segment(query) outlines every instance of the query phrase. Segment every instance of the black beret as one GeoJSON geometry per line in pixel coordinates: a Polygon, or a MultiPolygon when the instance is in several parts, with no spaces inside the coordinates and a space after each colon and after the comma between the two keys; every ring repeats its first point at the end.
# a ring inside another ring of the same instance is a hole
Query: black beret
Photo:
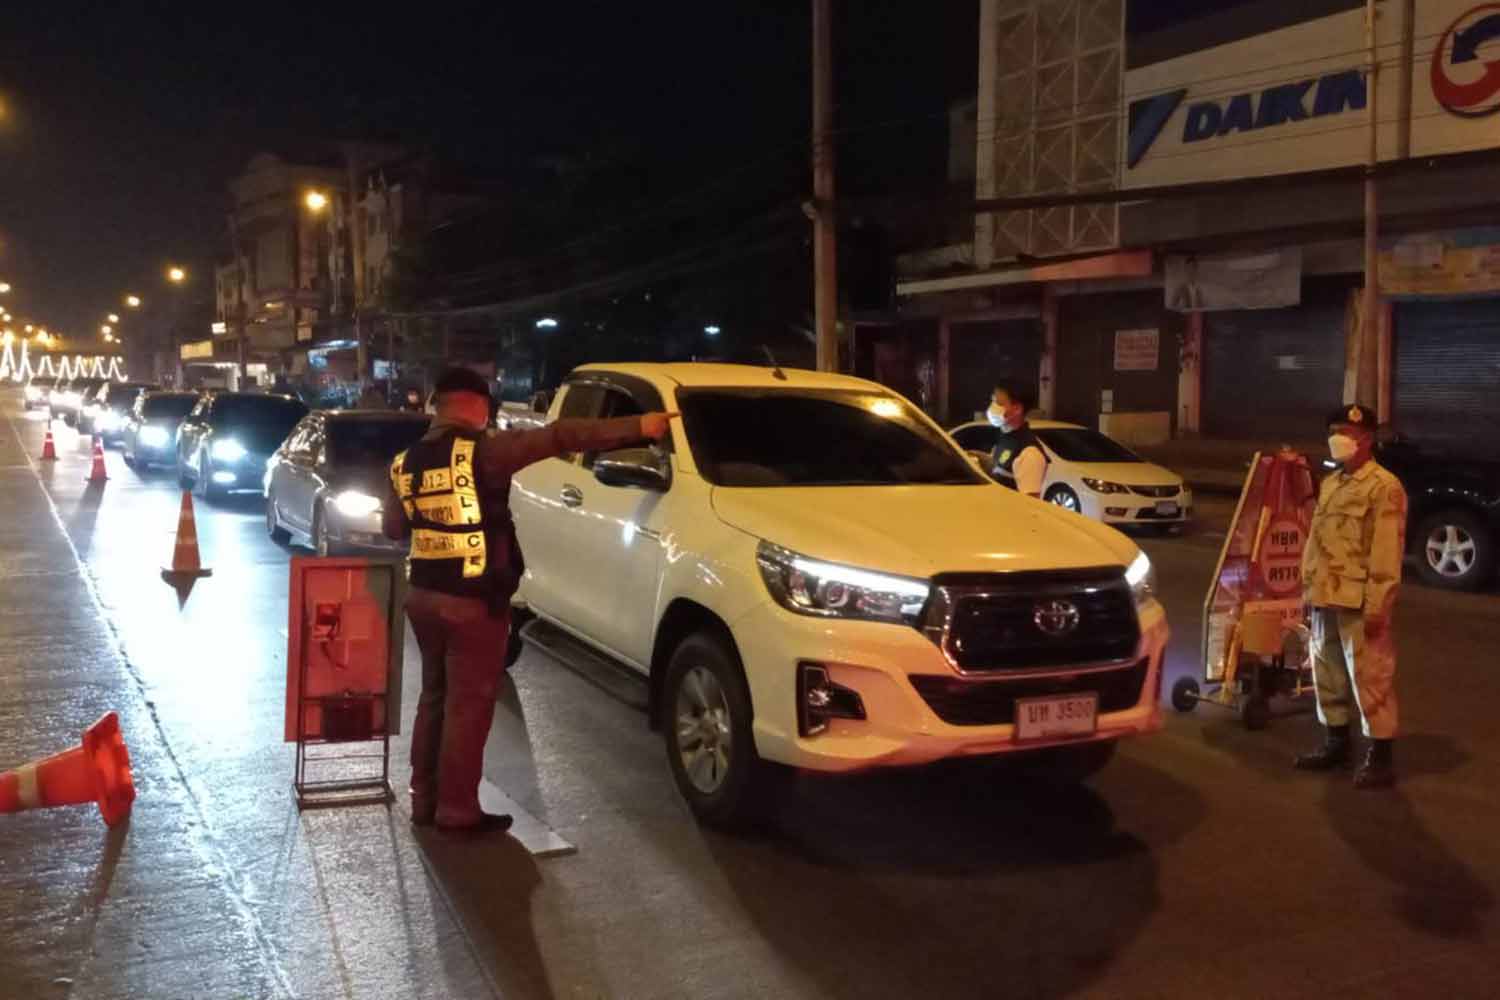
{"type": "Polygon", "coordinates": [[[1327,424],[1330,428],[1335,426],[1346,425],[1362,428],[1374,433],[1378,426],[1378,416],[1373,409],[1360,405],[1351,404],[1341,407],[1329,414],[1327,424]]]}
{"type": "Polygon", "coordinates": [[[435,385],[435,390],[438,395],[453,392],[470,392],[490,399],[490,391],[488,382],[482,375],[468,368],[454,366],[446,369],[439,376],[435,385]]]}

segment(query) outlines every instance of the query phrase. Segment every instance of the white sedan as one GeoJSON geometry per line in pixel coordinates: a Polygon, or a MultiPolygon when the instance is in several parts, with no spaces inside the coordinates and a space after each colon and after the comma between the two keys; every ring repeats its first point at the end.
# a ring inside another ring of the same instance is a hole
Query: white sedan
{"type": "MultiPolygon", "coordinates": [[[[1147,461],[1104,434],[1079,425],[1047,420],[1030,420],[1030,425],[1041,441],[1049,462],[1041,496],[1048,502],[1116,526],[1133,525],[1180,526],[1191,517],[1192,497],[1180,476],[1163,467],[1147,461]]],[[[952,430],[952,436],[966,452],[991,456],[998,430],[987,422],[966,423],[952,430]]]]}

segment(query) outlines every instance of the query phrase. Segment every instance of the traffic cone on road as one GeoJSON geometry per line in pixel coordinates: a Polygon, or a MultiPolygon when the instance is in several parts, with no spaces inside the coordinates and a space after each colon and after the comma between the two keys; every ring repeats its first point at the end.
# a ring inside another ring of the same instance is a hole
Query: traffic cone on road
{"type": "Polygon", "coordinates": [[[44,461],[53,461],[57,460],[57,456],[54,438],[49,422],[48,426],[46,430],[40,459],[44,461]]]}
{"type": "Polygon", "coordinates": [[[86,482],[91,484],[105,482],[108,478],[105,466],[105,460],[101,438],[95,434],[93,438],[92,455],[92,467],[86,482]]]}
{"type": "Polygon", "coordinates": [[[80,745],[46,758],[0,774],[0,813],[11,813],[25,810],[97,802],[107,825],[114,826],[130,813],[135,794],[129,754],[121,733],[117,714],[110,711],[84,732],[80,745]]]}
{"type": "Polygon", "coordinates": [[[191,492],[183,491],[173,558],[171,567],[162,570],[162,579],[177,591],[179,599],[179,607],[183,606],[197,580],[211,575],[212,571],[201,566],[191,492]]]}

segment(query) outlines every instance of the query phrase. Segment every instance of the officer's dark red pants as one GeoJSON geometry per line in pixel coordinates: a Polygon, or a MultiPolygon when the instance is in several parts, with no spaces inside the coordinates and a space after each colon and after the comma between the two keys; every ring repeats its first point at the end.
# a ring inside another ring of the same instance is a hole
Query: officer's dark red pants
{"type": "Polygon", "coordinates": [[[412,734],[412,804],[414,818],[434,814],[438,825],[458,826],[476,823],[481,813],[478,795],[485,746],[504,669],[509,616],[492,617],[488,602],[413,587],[409,592],[406,607],[422,656],[422,689],[412,734]]]}

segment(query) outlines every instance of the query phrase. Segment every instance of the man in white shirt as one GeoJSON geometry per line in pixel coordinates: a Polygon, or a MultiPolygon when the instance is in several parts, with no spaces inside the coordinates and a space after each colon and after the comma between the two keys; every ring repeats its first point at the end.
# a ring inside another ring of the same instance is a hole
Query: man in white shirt
{"type": "Polygon", "coordinates": [[[994,470],[1000,482],[1030,496],[1040,498],[1048,464],[1048,460],[1038,438],[1025,419],[1032,404],[1028,393],[1013,385],[1000,385],[995,388],[987,415],[991,424],[999,429],[993,457],[994,470]]]}

